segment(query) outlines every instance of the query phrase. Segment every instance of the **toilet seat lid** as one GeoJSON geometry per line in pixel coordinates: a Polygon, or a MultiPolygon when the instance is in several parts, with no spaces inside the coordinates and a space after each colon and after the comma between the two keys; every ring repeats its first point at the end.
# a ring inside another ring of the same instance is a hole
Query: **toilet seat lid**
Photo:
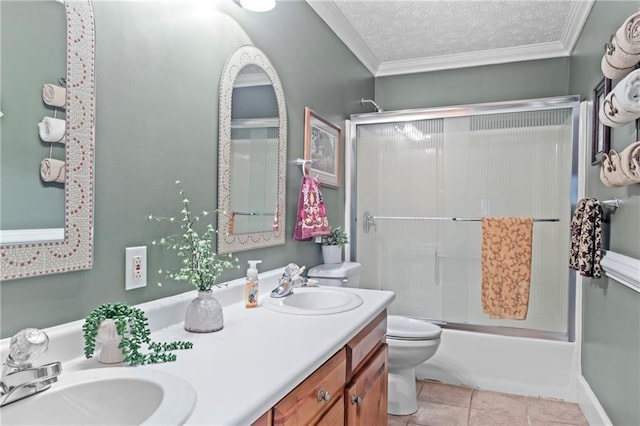
{"type": "Polygon", "coordinates": [[[422,320],[396,315],[389,315],[387,318],[387,335],[390,337],[395,337],[405,339],[435,339],[439,337],[442,331],[440,327],[432,323],[422,320]]]}

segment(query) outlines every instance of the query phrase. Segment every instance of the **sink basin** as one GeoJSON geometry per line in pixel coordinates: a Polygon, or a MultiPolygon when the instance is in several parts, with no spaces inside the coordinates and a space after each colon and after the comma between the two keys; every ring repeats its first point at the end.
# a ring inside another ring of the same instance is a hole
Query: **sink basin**
{"type": "Polygon", "coordinates": [[[321,315],[334,314],[348,311],[356,308],[361,305],[363,301],[360,296],[346,289],[337,289],[322,287],[305,287],[294,289],[293,293],[283,298],[276,298],[268,297],[264,299],[263,306],[268,309],[283,313],[299,315],[321,315]]]}
{"type": "Polygon", "coordinates": [[[174,425],[183,424],[192,412],[196,401],[196,394],[191,385],[176,376],[158,371],[133,367],[108,367],[67,373],[63,371],[58,380],[48,390],[4,406],[0,410],[0,416],[3,425],[124,425],[155,424],[174,425]]]}

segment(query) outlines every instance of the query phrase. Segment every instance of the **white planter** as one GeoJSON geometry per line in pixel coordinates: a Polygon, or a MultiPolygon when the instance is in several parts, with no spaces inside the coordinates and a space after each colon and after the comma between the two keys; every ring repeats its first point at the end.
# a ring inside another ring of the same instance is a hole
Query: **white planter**
{"type": "Polygon", "coordinates": [[[216,298],[213,297],[213,291],[199,291],[197,297],[191,302],[187,308],[185,316],[185,323],[184,327],[186,331],[201,333],[205,333],[218,331],[223,328],[223,312],[222,307],[216,298]]]}
{"type": "Polygon", "coordinates": [[[323,245],[322,248],[323,260],[325,264],[336,264],[342,262],[342,250],[343,246],[337,245],[323,245]]]}
{"type": "Polygon", "coordinates": [[[123,337],[117,334],[117,329],[114,319],[108,318],[101,322],[96,335],[96,341],[102,344],[102,348],[98,356],[98,361],[101,363],[110,364],[119,363],[124,360],[124,356],[120,348],[118,347],[123,337]]]}

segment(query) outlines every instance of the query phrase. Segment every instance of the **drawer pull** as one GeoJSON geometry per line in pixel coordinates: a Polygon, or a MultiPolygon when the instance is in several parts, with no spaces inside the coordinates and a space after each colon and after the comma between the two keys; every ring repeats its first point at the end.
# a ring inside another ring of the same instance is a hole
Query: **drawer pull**
{"type": "Polygon", "coordinates": [[[352,404],[359,405],[361,405],[363,401],[363,400],[362,396],[358,396],[354,395],[351,399],[352,404]]]}
{"type": "Polygon", "coordinates": [[[329,402],[331,397],[330,393],[321,389],[322,390],[319,390],[317,398],[317,401],[320,402],[324,401],[325,402],[329,402]]]}

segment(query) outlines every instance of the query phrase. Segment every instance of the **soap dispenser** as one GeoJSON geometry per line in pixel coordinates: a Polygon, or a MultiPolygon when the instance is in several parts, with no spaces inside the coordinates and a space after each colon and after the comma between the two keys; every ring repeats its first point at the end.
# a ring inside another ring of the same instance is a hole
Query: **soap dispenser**
{"type": "Polygon", "coordinates": [[[253,308],[258,306],[258,275],[257,264],[261,263],[261,260],[249,260],[248,262],[249,266],[246,277],[245,292],[245,308],[253,308]]]}

